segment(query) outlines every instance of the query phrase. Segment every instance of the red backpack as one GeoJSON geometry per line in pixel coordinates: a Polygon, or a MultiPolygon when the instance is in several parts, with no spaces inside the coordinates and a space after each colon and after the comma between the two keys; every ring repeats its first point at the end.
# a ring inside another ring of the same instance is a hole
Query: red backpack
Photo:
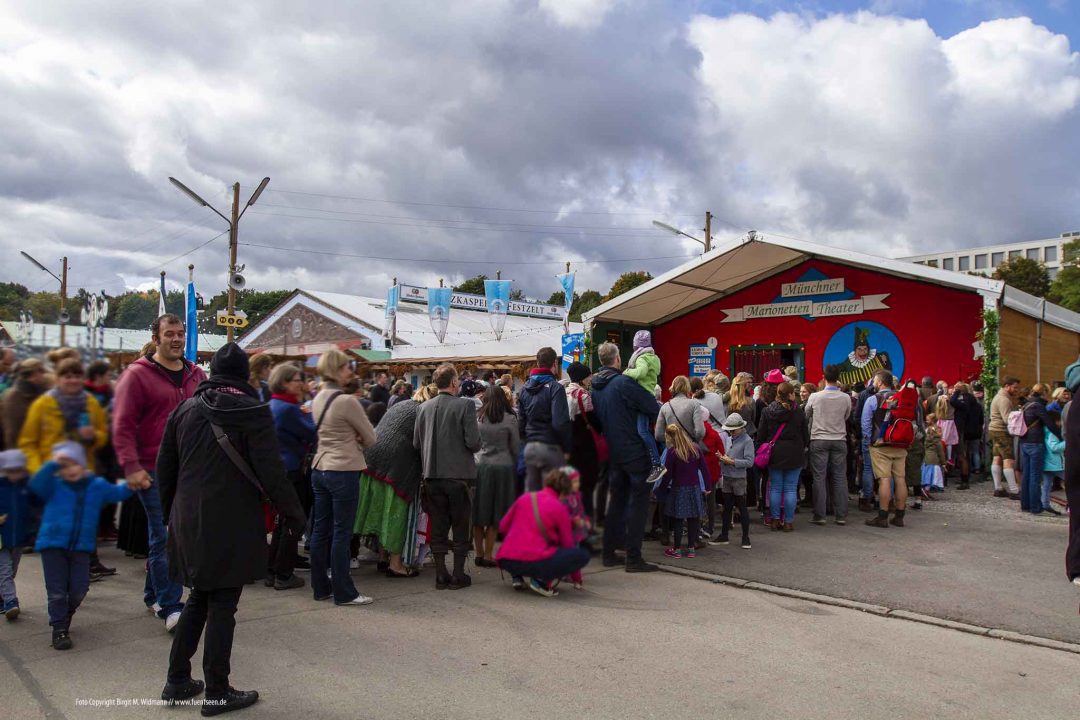
{"type": "Polygon", "coordinates": [[[905,386],[899,392],[883,391],[877,394],[878,406],[873,419],[874,425],[873,444],[907,449],[913,445],[916,435],[916,423],[919,398],[918,391],[913,387],[905,386]]]}

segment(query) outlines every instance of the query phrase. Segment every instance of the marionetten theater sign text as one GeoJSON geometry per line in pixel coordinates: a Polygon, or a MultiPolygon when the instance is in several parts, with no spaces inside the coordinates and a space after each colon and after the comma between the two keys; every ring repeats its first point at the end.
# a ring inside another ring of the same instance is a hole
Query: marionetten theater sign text
{"type": "MultiPolygon", "coordinates": [[[[745,305],[740,308],[722,309],[726,316],[721,322],[726,323],[758,319],[798,316],[817,318],[850,315],[860,315],[867,311],[889,309],[885,301],[889,293],[831,301],[797,300],[782,300],[774,303],[745,305]]],[[[781,298],[792,298],[838,294],[845,292],[845,282],[843,278],[830,278],[821,280],[787,283],[781,284],[781,298]]]]}

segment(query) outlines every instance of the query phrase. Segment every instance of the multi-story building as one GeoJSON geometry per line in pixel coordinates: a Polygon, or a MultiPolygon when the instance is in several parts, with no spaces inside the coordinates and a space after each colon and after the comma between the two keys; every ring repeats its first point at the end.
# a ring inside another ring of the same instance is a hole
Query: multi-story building
{"type": "Polygon", "coordinates": [[[971,248],[900,258],[900,259],[946,270],[962,272],[973,272],[989,276],[1001,264],[1007,260],[1022,257],[1041,262],[1047,267],[1051,280],[1055,278],[1061,267],[1064,244],[1080,237],[1080,232],[1066,232],[1056,238],[991,246],[971,248]]]}

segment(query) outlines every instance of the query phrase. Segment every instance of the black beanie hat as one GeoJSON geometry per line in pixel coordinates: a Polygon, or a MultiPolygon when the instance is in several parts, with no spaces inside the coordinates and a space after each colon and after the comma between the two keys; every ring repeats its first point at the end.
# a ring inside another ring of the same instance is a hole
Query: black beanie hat
{"type": "Polygon", "coordinates": [[[588,367],[579,362],[572,362],[567,369],[567,373],[573,383],[579,383],[588,377],[591,373],[588,367]]]}
{"type": "Polygon", "coordinates": [[[248,380],[250,373],[249,357],[234,341],[225,345],[216,352],[210,362],[211,377],[221,376],[244,380],[248,380]]]}

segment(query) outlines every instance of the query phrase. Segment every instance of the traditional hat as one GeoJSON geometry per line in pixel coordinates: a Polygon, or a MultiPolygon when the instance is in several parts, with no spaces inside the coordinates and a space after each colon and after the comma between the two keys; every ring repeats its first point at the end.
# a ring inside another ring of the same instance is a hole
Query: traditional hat
{"type": "Polygon", "coordinates": [[[746,422],[740,413],[734,412],[727,416],[722,425],[723,430],[735,430],[740,429],[746,426],[746,422]]]}
{"type": "Polygon", "coordinates": [[[869,329],[856,326],[854,332],[855,336],[853,348],[857,348],[861,346],[870,347],[869,341],[868,339],[870,331],[869,329]]]}

